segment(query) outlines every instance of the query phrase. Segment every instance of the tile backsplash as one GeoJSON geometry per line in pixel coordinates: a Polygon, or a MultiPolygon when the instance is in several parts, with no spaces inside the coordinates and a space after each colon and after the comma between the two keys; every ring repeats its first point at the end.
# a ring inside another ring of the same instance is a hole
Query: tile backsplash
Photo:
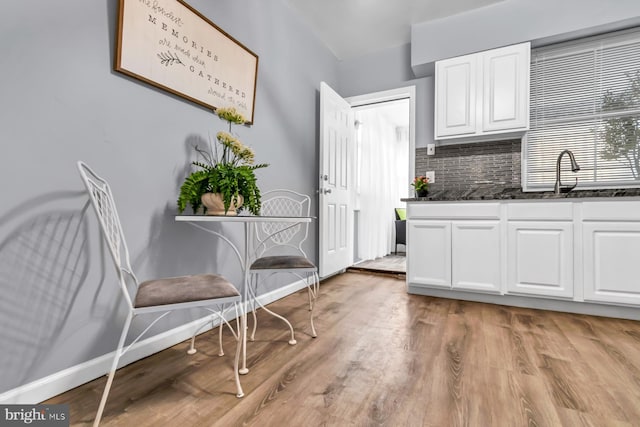
{"type": "Polygon", "coordinates": [[[435,181],[429,188],[434,191],[445,190],[457,190],[485,184],[503,185],[507,187],[521,186],[521,139],[515,139],[506,141],[470,143],[451,145],[437,146],[435,155],[427,156],[427,149],[422,147],[416,149],[416,175],[423,175],[427,171],[435,171],[435,181]]]}

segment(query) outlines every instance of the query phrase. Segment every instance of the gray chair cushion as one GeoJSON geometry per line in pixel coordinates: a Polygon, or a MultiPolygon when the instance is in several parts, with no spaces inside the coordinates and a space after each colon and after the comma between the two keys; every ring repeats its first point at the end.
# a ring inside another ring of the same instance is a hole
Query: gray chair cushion
{"type": "Polygon", "coordinates": [[[137,308],[161,305],[199,301],[213,299],[240,296],[238,290],[222,276],[213,274],[201,274],[159,279],[146,281],[140,284],[135,300],[134,305],[137,308]]]}
{"type": "Polygon", "coordinates": [[[302,256],[294,256],[283,255],[279,256],[270,256],[259,258],[255,261],[253,263],[249,269],[253,270],[288,269],[314,269],[316,268],[314,264],[306,258],[302,256]]]}

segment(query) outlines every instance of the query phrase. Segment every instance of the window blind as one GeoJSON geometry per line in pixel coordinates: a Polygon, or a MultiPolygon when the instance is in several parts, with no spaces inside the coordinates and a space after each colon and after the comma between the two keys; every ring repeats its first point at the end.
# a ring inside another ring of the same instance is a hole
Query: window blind
{"type": "Polygon", "coordinates": [[[581,170],[575,174],[570,171],[570,162],[564,156],[562,167],[563,184],[571,184],[576,176],[579,180],[579,188],[615,188],[640,186],[640,29],[584,39],[580,41],[539,48],[532,51],[531,64],[530,129],[524,139],[524,189],[531,191],[552,189],[556,178],[556,160],[561,151],[568,149],[573,152],[581,170]]]}

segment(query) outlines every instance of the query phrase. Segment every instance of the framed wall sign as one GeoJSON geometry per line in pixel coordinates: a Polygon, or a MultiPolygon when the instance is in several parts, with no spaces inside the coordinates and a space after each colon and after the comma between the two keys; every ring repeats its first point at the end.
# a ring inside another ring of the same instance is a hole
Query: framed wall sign
{"type": "Polygon", "coordinates": [[[220,107],[234,107],[246,117],[249,124],[253,123],[258,62],[258,56],[222,30],[182,0],[120,0],[118,34],[115,70],[133,77],[214,110],[220,107]]]}

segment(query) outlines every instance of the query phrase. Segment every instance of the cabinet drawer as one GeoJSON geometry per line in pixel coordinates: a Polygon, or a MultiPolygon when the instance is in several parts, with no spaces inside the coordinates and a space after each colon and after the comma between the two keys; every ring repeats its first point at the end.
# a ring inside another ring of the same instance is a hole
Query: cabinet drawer
{"type": "Polygon", "coordinates": [[[584,202],[582,206],[583,220],[587,221],[592,220],[630,221],[640,221],[640,200],[618,200],[616,201],[606,201],[584,202]]]}
{"type": "Polygon", "coordinates": [[[539,202],[508,203],[507,215],[509,220],[532,220],[549,221],[566,220],[568,221],[573,219],[573,204],[570,202],[539,202]]]}
{"type": "Polygon", "coordinates": [[[408,203],[408,219],[499,219],[500,211],[500,203],[491,203],[481,202],[475,203],[471,202],[455,203],[448,202],[444,203],[432,202],[425,202],[421,203],[408,203]]]}

